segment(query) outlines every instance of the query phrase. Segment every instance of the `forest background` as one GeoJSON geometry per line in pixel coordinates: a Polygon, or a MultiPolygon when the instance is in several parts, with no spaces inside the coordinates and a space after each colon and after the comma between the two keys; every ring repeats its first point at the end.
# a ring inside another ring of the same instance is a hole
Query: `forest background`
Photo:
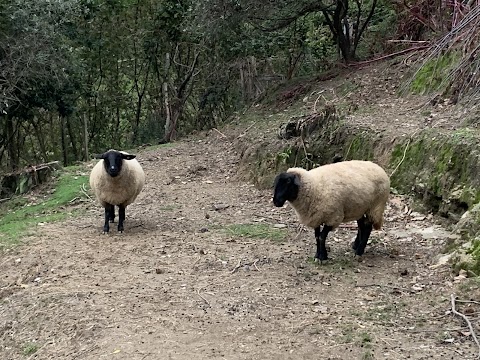
{"type": "Polygon", "coordinates": [[[92,152],[101,152],[109,148],[126,149],[141,145],[168,142],[195,131],[219,126],[237,112],[259,101],[270,90],[286,82],[312,78],[336,68],[357,67],[376,60],[402,55],[414,56],[418,65],[409,85],[411,91],[425,92],[434,89],[475,98],[479,63],[477,57],[480,8],[477,1],[417,0],[407,1],[365,0],[281,0],[277,1],[243,0],[1,0],[0,5],[0,158],[0,174],[11,172],[28,165],[57,160],[67,165],[90,158],[92,152]]]}

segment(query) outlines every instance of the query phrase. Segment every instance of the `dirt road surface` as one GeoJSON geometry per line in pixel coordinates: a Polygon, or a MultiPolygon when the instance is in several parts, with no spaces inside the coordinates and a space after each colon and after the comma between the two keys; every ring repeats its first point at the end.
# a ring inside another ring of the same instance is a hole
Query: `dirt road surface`
{"type": "MultiPolygon", "coordinates": [[[[313,231],[300,227],[291,207],[273,208],[270,191],[258,191],[250,184],[236,180],[238,156],[226,139],[211,131],[210,136],[187,139],[172,146],[137,153],[147,175],[147,183],[137,202],[128,208],[124,234],[101,235],[102,209],[91,201],[76,206],[86,209],[86,213],[63,222],[43,224],[26,243],[0,256],[0,359],[307,359],[474,359],[478,351],[465,323],[451,313],[450,295],[459,291],[466,297],[469,293],[468,280],[458,281],[448,266],[434,266],[438,255],[450,235],[430,217],[409,211],[407,200],[393,195],[387,210],[384,230],[374,232],[361,262],[355,259],[349,245],[356,232],[355,224],[346,224],[329,236],[330,260],[322,266],[311,261],[315,251],[313,231]],[[248,229],[258,229],[254,237],[248,235],[248,229]],[[240,232],[235,225],[246,224],[240,232]]],[[[471,304],[457,303],[459,309],[466,312],[471,304]]]]}

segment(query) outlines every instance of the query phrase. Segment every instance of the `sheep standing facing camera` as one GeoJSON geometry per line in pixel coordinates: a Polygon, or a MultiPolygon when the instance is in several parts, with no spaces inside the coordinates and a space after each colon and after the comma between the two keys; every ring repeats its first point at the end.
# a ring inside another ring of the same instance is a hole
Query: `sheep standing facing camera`
{"type": "Polygon", "coordinates": [[[145,181],[145,175],[141,166],[135,158],[136,156],[122,151],[110,150],[102,154],[96,155],[95,158],[100,160],[93,168],[90,175],[90,186],[93,190],[97,199],[105,209],[105,221],[103,229],[104,234],[109,232],[109,222],[114,222],[115,214],[114,206],[118,206],[119,210],[118,232],[123,232],[124,228],[125,212],[125,208],[134,201],[142,189],[145,181]]]}
{"type": "Polygon", "coordinates": [[[321,261],[328,259],[325,243],[328,233],[343,223],[356,220],[358,225],[358,232],[352,247],[358,256],[363,255],[368,239],[373,228],[379,231],[383,223],[383,214],[389,196],[390,184],[389,177],[381,167],[369,161],[354,160],[328,164],[308,171],[301,168],[291,168],[277,176],[275,180],[273,201],[275,206],[280,207],[287,201],[293,206],[301,223],[314,229],[317,245],[316,258],[321,261]]]}

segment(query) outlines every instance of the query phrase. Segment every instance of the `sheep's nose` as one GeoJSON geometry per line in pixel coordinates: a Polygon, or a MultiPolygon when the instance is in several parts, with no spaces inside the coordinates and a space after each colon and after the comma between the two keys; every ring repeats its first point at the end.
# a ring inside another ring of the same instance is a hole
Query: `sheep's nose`
{"type": "Polygon", "coordinates": [[[115,166],[112,165],[110,168],[112,171],[115,170],[115,166]]]}

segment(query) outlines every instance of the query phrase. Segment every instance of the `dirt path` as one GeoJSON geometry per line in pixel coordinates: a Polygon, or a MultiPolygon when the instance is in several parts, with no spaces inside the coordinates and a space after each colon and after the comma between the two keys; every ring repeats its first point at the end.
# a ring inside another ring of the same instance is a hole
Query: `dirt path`
{"type": "MultiPolygon", "coordinates": [[[[312,231],[300,231],[291,208],[276,209],[271,204],[271,194],[235,180],[237,157],[229,143],[211,133],[210,137],[180,142],[173,147],[140,153],[139,158],[146,171],[148,182],[138,201],[127,210],[126,231],[122,234],[101,235],[102,213],[97,205],[87,204],[87,215],[65,222],[44,225],[29,243],[0,257],[0,359],[9,359],[386,359],[473,359],[477,349],[463,323],[450,314],[450,294],[459,290],[448,267],[429,268],[448,235],[426,218],[405,214],[405,202],[399,197],[392,198],[388,210],[385,231],[374,233],[363,262],[356,261],[348,248],[356,229],[346,226],[331,234],[329,240],[331,261],[322,266],[310,262],[315,250],[312,231]],[[273,225],[287,224],[285,240],[242,237],[228,230],[231,224],[265,224],[278,231],[273,225]]],[[[462,289],[469,290],[465,281],[462,289]]]]}

